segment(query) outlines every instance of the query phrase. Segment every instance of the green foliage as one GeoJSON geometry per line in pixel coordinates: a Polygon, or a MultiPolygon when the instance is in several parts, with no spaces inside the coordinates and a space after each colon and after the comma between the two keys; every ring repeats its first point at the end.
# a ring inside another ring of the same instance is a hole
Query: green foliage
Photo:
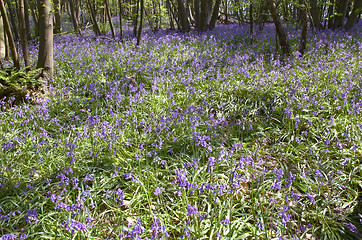
{"type": "Polygon", "coordinates": [[[12,69],[0,70],[0,98],[6,96],[10,96],[23,97],[30,91],[35,91],[42,83],[36,78],[36,74],[40,71],[38,70],[31,70],[27,71],[26,69],[18,70],[12,69]]]}

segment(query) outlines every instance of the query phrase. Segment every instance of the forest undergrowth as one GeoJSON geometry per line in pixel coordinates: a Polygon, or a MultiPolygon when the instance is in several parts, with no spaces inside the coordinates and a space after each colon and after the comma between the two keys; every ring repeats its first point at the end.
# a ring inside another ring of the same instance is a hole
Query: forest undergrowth
{"type": "MultiPolygon", "coordinates": [[[[288,57],[281,56],[276,49],[274,27],[268,24],[261,32],[250,36],[248,26],[230,25],[217,27],[214,31],[181,33],[164,31],[146,33],[139,49],[135,48],[135,38],[123,41],[85,36],[62,35],[55,38],[55,71],[48,98],[22,104],[14,104],[14,98],[0,99],[0,239],[295,239],[358,239],[362,231],[362,148],[362,84],[361,80],[362,56],[362,33],[360,24],[349,32],[324,30],[315,32],[309,29],[307,51],[303,57],[297,53],[300,31],[294,28],[288,29],[294,54],[288,57]]],[[[34,46],[30,54],[36,56],[37,50],[34,46]]]]}

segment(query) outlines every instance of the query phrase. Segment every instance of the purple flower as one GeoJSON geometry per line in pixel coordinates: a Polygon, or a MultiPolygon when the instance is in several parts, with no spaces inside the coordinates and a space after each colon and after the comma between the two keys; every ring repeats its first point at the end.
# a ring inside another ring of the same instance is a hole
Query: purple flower
{"type": "Polygon", "coordinates": [[[359,232],[357,228],[351,223],[349,222],[345,222],[347,223],[342,223],[347,227],[348,227],[349,230],[354,233],[358,233],[359,232]]]}
{"type": "Polygon", "coordinates": [[[219,223],[221,224],[228,225],[230,223],[229,219],[224,219],[226,220],[223,220],[219,223]]]}
{"type": "Polygon", "coordinates": [[[281,218],[282,224],[286,225],[286,223],[288,223],[290,221],[291,217],[289,213],[287,212],[289,209],[289,207],[285,205],[284,205],[282,210],[279,214],[279,215],[281,218]]]}
{"type": "Polygon", "coordinates": [[[38,222],[37,215],[38,217],[37,211],[36,213],[35,209],[31,209],[33,210],[27,210],[27,212],[24,217],[26,222],[28,223],[32,223],[33,220],[35,224],[38,222]]]}
{"type": "Polygon", "coordinates": [[[314,204],[315,204],[315,201],[313,195],[310,193],[308,193],[307,196],[310,200],[311,203],[314,204]]]}
{"type": "Polygon", "coordinates": [[[162,194],[162,192],[166,189],[162,187],[156,187],[155,191],[154,192],[155,195],[157,196],[161,194],[162,194]]]}
{"type": "Polygon", "coordinates": [[[198,211],[196,206],[193,206],[189,204],[187,206],[187,215],[190,216],[194,215],[195,214],[199,214],[199,211],[198,211]]]}
{"type": "Polygon", "coordinates": [[[73,234],[76,232],[74,231],[87,231],[88,227],[87,225],[83,223],[73,219],[66,219],[63,223],[63,224],[65,227],[65,229],[69,231],[73,234]]]}
{"type": "Polygon", "coordinates": [[[1,237],[0,240],[11,240],[19,238],[17,237],[19,236],[12,233],[8,234],[6,234],[1,237]]]}

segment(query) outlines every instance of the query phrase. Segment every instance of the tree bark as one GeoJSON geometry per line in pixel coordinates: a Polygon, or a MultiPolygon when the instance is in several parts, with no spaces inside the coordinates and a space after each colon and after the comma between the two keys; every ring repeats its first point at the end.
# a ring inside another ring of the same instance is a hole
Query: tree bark
{"type": "Polygon", "coordinates": [[[250,34],[253,34],[254,32],[254,25],[253,10],[253,2],[251,1],[249,6],[250,26],[250,34]]]}
{"type": "Polygon", "coordinates": [[[57,34],[61,33],[61,25],[60,8],[60,2],[61,1],[57,0],[52,1],[54,2],[54,12],[55,20],[54,33],[57,34]]]}
{"type": "Polygon", "coordinates": [[[27,34],[27,39],[29,42],[32,38],[31,33],[30,20],[29,13],[29,9],[28,0],[24,0],[24,7],[25,19],[27,34]]]}
{"type": "Polygon", "coordinates": [[[137,35],[138,18],[139,6],[139,1],[141,0],[136,0],[136,4],[137,5],[133,6],[133,14],[132,18],[133,26],[133,34],[135,38],[137,35]]]}
{"type": "Polygon", "coordinates": [[[189,22],[187,18],[186,7],[185,9],[184,1],[182,0],[177,0],[178,6],[178,12],[179,22],[181,26],[181,30],[184,31],[188,31],[190,30],[190,26],[189,22]]]}
{"type": "Polygon", "coordinates": [[[302,57],[304,54],[306,49],[307,37],[307,33],[308,23],[306,7],[308,6],[301,6],[301,16],[302,26],[301,39],[300,44],[299,51],[302,57]]]}
{"type": "Polygon", "coordinates": [[[358,16],[357,11],[362,8],[362,0],[354,0],[354,3],[353,8],[351,14],[348,19],[345,25],[345,29],[348,30],[356,23],[357,23],[358,16]]]}
{"type": "MultiPolygon", "coordinates": [[[[320,17],[320,10],[317,3],[317,0],[310,0],[310,12],[311,14],[313,27],[316,29],[320,29],[321,28],[320,17]]],[[[303,18],[303,16],[301,17],[303,18]]],[[[303,19],[301,20],[303,21],[303,19]]]]}
{"type": "MultiPolygon", "coordinates": [[[[37,10],[36,12],[35,9],[34,4],[30,4],[30,6],[32,17],[34,22],[35,36],[39,36],[39,19],[37,14],[37,10]]],[[[36,6],[36,3],[35,5],[36,6]]]]}
{"type": "Polygon", "coordinates": [[[224,5],[225,19],[225,24],[228,24],[229,21],[228,16],[228,0],[224,0],[224,5]]]}
{"type": "Polygon", "coordinates": [[[334,9],[334,4],[335,0],[330,0],[330,4],[328,8],[328,28],[331,29],[333,28],[334,18],[332,17],[334,9]]]}
{"type": "Polygon", "coordinates": [[[209,29],[211,29],[211,30],[215,28],[217,20],[219,14],[219,10],[221,2],[221,0],[216,0],[213,11],[211,19],[209,25],[209,29]]]}
{"type": "Polygon", "coordinates": [[[200,25],[199,30],[202,31],[206,31],[208,28],[208,8],[209,0],[201,0],[201,8],[200,21],[200,25]]]}
{"type": "Polygon", "coordinates": [[[169,13],[170,27],[171,30],[175,29],[174,22],[175,21],[178,27],[178,29],[181,29],[181,27],[175,14],[173,10],[171,5],[170,0],[166,0],[166,6],[169,13]]]}
{"type": "Polygon", "coordinates": [[[9,12],[10,20],[14,35],[14,37],[15,41],[19,40],[19,33],[17,25],[16,16],[16,12],[15,7],[12,2],[7,2],[7,4],[9,12]]]}
{"type": "Polygon", "coordinates": [[[335,28],[339,28],[343,27],[345,18],[346,12],[348,5],[349,0],[338,0],[337,3],[337,7],[336,12],[337,10],[337,15],[335,17],[334,23],[333,27],[335,28]]]}
{"type": "Polygon", "coordinates": [[[43,83],[48,80],[53,79],[53,22],[52,5],[51,0],[38,0],[39,6],[39,37],[40,35],[39,42],[39,49],[37,67],[42,69],[42,75],[43,83]]]}
{"type": "Polygon", "coordinates": [[[0,8],[1,14],[3,18],[4,25],[4,29],[7,36],[11,53],[13,62],[16,69],[20,70],[20,65],[18,55],[15,44],[11,29],[9,21],[7,15],[5,6],[3,0],[0,0],[0,8]]]}
{"type": "Polygon", "coordinates": [[[30,66],[30,62],[28,52],[27,32],[26,29],[25,19],[24,14],[25,16],[24,9],[24,0],[18,0],[19,12],[19,23],[20,34],[21,38],[23,55],[24,59],[25,67],[26,68],[30,66]]]}
{"type": "Polygon", "coordinates": [[[106,11],[109,23],[111,29],[112,37],[115,38],[115,32],[112,21],[110,8],[108,0],[104,0],[106,11]]]}
{"type": "Polygon", "coordinates": [[[2,15],[0,15],[0,58],[5,58],[6,54],[6,49],[5,36],[4,25],[2,15]]]}
{"type": "Polygon", "coordinates": [[[73,26],[75,32],[80,35],[81,33],[79,28],[77,19],[75,11],[75,7],[73,1],[74,0],[69,0],[70,15],[73,26]]]}
{"type": "Polygon", "coordinates": [[[89,13],[90,13],[93,25],[93,29],[96,36],[100,36],[101,34],[97,21],[95,10],[91,2],[89,1],[91,0],[87,0],[88,10],[89,8],[89,13]]]}
{"type": "Polygon", "coordinates": [[[198,29],[200,28],[200,0],[194,0],[194,12],[195,28],[198,29]]]}
{"type": "Polygon", "coordinates": [[[277,33],[281,48],[284,54],[288,55],[291,53],[289,43],[288,37],[283,25],[281,21],[276,8],[273,0],[267,0],[268,5],[270,13],[271,13],[276,29],[276,33],[277,33]]]}
{"type": "Polygon", "coordinates": [[[123,10],[122,4],[123,6],[122,1],[123,0],[118,0],[119,8],[119,21],[120,27],[119,25],[120,35],[121,40],[123,36],[122,18],[123,10]]]}
{"type": "Polygon", "coordinates": [[[138,30],[137,35],[137,46],[139,46],[141,42],[142,29],[143,25],[144,11],[144,0],[139,0],[141,1],[140,4],[140,21],[138,30]]]}

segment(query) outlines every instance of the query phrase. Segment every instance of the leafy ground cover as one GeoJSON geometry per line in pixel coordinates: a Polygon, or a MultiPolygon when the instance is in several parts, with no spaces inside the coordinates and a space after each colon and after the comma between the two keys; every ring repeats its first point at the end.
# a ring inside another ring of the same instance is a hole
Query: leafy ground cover
{"type": "MultiPolygon", "coordinates": [[[[362,92],[361,73],[361,34],[359,26],[349,33],[336,31],[309,32],[308,51],[305,56],[280,57],[275,50],[274,28],[267,25],[263,31],[251,36],[246,26],[228,25],[203,34],[195,32],[186,33],[162,32],[145,34],[141,48],[135,49],[133,40],[122,42],[105,38],[77,37],[66,35],[58,37],[55,44],[55,78],[50,87],[49,99],[15,106],[12,97],[0,100],[0,233],[1,239],[271,239],[358,239],[358,231],[361,227],[362,148],[361,119],[362,92]]],[[[299,40],[299,30],[289,29],[291,41],[296,50],[299,40]]]]}

